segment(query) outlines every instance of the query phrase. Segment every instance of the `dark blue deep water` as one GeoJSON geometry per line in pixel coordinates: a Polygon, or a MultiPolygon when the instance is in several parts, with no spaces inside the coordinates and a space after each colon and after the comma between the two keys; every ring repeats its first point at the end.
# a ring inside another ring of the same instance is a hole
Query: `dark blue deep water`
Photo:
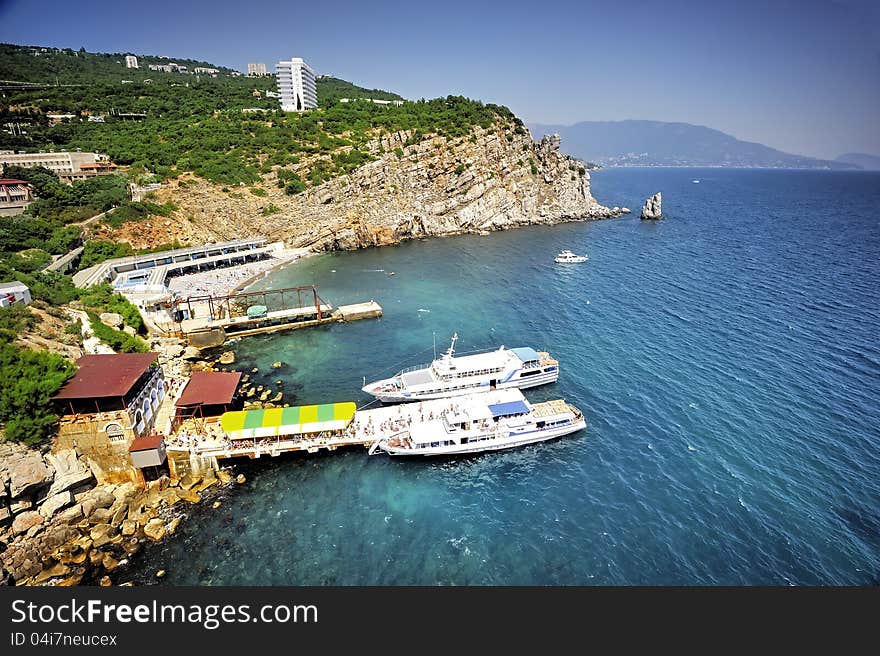
{"type": "Polygon", "coordinates": [[[169,584],[613,584],[876,584],[880,575],[880,339],[880,175],[867,173],[675,169],[604,170],[593,175],[593,192],[602,203],[633,208],[629,218],[408,243],[401,246],[313,257],[274,274],[262,286],[317,283],[324,297],[337,304],[375,298],[386,309],[383,319],[244,340],[235,345],[241,369],[258,366],[269,381],[281,377],[292,404],[368,399],[359,392],[361,383],[430,357],[433,333],[442,349],[457,330],[460,349],[526,345],[548,350],[562,362],[559,383],[526,393],[535,401],[561,396],[585,411],[589,429],[574,436],[516,451],[442,462],[395,460],[359,452],[266,459],[238,465],[248,476],[248,484],[228,493],[220,509],[195,509],[173,539],[148,551],[127,575],[147,582],[157,568],[167,568],[169,584]],[[661,189],[665,221],[640,223],[637,210],[645,196],[661,189]],[[564,247],[590,256],[586,265],[554,265],[551,258],[564,247]],[[272,371],[275,359],[288,365],[272,371]]]}

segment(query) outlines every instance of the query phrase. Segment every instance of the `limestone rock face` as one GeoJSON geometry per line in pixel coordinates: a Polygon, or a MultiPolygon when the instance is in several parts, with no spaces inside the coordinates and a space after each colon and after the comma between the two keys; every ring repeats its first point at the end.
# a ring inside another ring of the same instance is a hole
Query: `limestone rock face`
{"type": "Polygon", "coordinates": [[[42,524],[44,520],[43,516],[39,512],[33,511],[26,511],[17,515],[14,520],[11,527],[13,534],[18,534],[23,533],[34,527],[42,524]]]}
{"type": "Polygon", "coordinates": [[[49,497],[40,505],[39,510],[40,514],[45,518],[50,518],[58,511],[72,505],[74,502],[73,494],[68,490],[49,497]]]}
{"type": "Polygon", "coordinates": [[[662,215],[661,206],[661,193],[658,192],[647,199],[641,210],[641,220],[655,220],[660,219],[662,215]]]}
{"type": "Polygon", "coordinates": [[[117,313],[106,312],[99,315],[99,320],[106,325],[116,329],[121,329],[124,322],[123,317],[117,313]]]}
{"type": "Polygon", "coordinates": [[[12,499],[31,493],[48,484],[52,479],[52,473],[46,465],[38,452],[28,450],[6,458],[5,465],[9,479],[9,494],[12,499]]]}
{"type": "Polygon", "coordinates": [[[77,459],[76,453],[72,448],[47,454],[46,459],[55,470],[55,477],[48,494],[52,496],[66,491],[94,484],[94,477],[90,469],[77,459]]]}
{"type": "MultiPolygon", "coordinates": [[[[622,214],[599,204],[591,195],[589,174],[584,164],[561,153],[559,135],[550,135],[536,142],[523,127],[510,122],[500,122],[488,128],[475,127],[470,135],[456,138],[429,135],[413,144],[413,131],[403,131],[377,136],[364,147],[375,159],[351,172],[290,197],[277,187],[277,173],[266,174],[262,183],[267,196],[223,193],[217,186],[200,180],[190,180],[185,187],[160,191],[159,200],[172,200],[179,207],[174,216],[174,238],[191,243],[226,240],[253,234],[254,226],[259,224],[261,233],[286,242],[291,248],[306,247],[314,251],[347,250],[392,244],[411,239],[500,230],[522,225],[608,218],[622,214]],[[267,216],[262,212],[270,203],[280,210],[267,216]]],[[[290,168],[305,178],[318,155],[290,168]]]]}

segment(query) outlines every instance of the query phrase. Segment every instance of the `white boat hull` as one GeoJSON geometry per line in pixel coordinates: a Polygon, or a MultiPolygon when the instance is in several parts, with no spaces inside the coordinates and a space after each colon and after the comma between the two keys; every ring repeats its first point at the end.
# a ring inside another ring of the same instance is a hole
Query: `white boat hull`
{"type": "Polygon", "coordinates": [[[581,418],[565,426],[521,433],[510,434],[486,441],[461,445],[431,447],[419,449],[391,447],[383,443],[378,444],[378,448],[392,456],[420,456],[427,457],[464,455],[505,450],[542,442],[554,439],[577,432],[586,428],[586,420],[581,418]]]}
{"type": "Polygon", "coordinates": [[[459,389],[442,390],[435,393],[420,392],[416,391],[410,392],[405,391],[399,392],[380,392],[365,388],[364,391],[368,392],[383,403],[395,403],[421,401],[460,396],[489,391],[516,388],[521,390],[557,382],[559,373],[558,369],[540,375],[517,379],[504,383],[498,383],[493,387],[487,382],[478,386],[459,389]]]}

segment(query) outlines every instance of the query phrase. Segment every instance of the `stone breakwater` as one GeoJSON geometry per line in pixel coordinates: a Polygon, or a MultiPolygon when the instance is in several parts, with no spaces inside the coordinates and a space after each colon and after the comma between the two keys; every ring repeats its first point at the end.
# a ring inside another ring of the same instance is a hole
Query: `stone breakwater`
{"type": "MultiPolygon", "coordinates": [[[[232,475],[223,469],[211,477],[186,476],[176,482],[163,477],[149,483],[143,490],[131,483],[96,486],[94,477],[71,451],[47,454],[15,444],[0,444],[0,479],[2,495],[0,538],[0,585],[76,585],[82,583],[114,584],[113,574],[149,542],[157,542],[176,531],[189,506],[217,494],[234,480],[232,475]]],[[[244,483],[244,476],[238,476],[237,483],[244,483]]]]}
{"type": "MultiPolygon", "coordinates": [[[[246,188],[223,193],[218,186],[192,178],[182,187],[172,186],[158,193],[160,200],[172,200],[178,207],[173,220],[173,237],[189,244],[251,236],[256,225],[272,239],[282,239],[291,247],[309,248],[314,251],[347,250],[393,244],[408,239],[502,230],[518,226],[611,218],[629,212],[624,208],[609,208],[598,203],[591,193],[589,173],[583,163],[561,153],[559,135],[546,136],[536,143],[525,129],[517,132],[513,125],[500,125],[487,129],[476,127],[470,136],[453,139],[435,136],[408,145],[413,135],[406,131],[382,135],[367,146],[376,159],[351,172],[291,197],[277,187],[277,173],[266,174],[261,183],[267,196],[255,196],[246,188]]],[[[315,160],[312,156],[291,168],[305,178],[315,160]]]]}

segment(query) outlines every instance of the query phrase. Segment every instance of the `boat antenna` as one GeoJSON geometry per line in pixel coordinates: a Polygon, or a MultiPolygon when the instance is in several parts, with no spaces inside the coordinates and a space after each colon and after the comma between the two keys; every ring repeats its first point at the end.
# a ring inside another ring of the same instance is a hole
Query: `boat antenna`
{"type": "Polygon", "coordinates": [[[436,360],[436,331],[432,331],[433,343],[433,351],[434,355],[433,359],[436,360]]]}

